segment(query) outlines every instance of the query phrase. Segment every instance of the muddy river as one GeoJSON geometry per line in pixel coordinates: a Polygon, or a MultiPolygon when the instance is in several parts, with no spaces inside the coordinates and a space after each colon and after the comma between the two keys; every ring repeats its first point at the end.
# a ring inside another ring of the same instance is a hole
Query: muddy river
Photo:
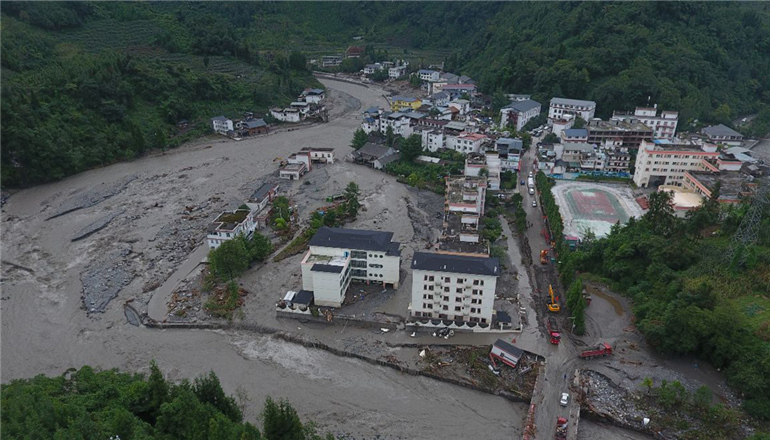
{"type": "MultiPolygon", "coordinates": [[[[326,80],[334,102],[330,123],[235,142],[212,138],[197,141],[168,153],[86,172],[58,182],[25,190],[13,195],[2,209],[1,381],[43,374],[59,374],[68,368],[86,365],[146,372],[151,358],[173,379],[191,378],[212,370],[218,374],[227,392],[248,397],[247,418],[255,420],[265,397],[288,398],[306,420],[315,420],[322,429],[357,437],[440,439],[481,435],[491,439],[520,438],[526,405],[510,403],[501,398],[363,363],[261,336],[213,331],[151,330],[127,325],[121,303],[138,297],[146,303],[153,288],[161,284],[200,242],[193,239],[214,213],[243,200],[260,182],[260,178],[275,171],[275,157],[284,157],[308,145],[337,148],[340,159],[347,149],[363,108],[386,105],[381,90],[326,80]],[[102,313],[87,314],[82,305],[83,281],[82,272],[109,259],[109,266],[98,266],[104,273],[129,274],[124,285],[114,287],[110,276],[91,281],[98,287],[119,292],[102,313]],[[101,188],[112,188],[119,182],[121,191],[96,204],[47,220],[72,201],[101,188]],[[71,241],[83,228],[103,218],[114,218],[104,229],[79,241],[71,241]]],[[[611,430],[598,428],[593,438],[614,438],[611,430]]]]}

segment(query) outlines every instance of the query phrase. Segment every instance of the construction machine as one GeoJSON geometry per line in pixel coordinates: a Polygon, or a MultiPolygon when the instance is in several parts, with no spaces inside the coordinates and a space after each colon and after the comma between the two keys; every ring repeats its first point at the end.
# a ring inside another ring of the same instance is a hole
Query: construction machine
{"type": "Polygon", "coordinates": [[[548,264],[548,250],[546,249],[544,249],[540,251],[540,263],[543,264],[548,264]]]}
{"type": "Polygon", "coordinates": [[[560,311],[560,304],[559,306],[558,298],[555,294],[552,285],[549,285],[549,300],[547,304],[548,309],[551,313],[552,312],[556,313],[560,311]]]}

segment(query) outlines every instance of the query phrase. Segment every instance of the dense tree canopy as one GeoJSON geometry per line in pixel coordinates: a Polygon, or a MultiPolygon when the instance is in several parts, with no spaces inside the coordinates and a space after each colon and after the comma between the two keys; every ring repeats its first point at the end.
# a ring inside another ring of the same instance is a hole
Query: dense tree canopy
{"type": "Polygon", "coordinates": [[[16,380],[2,386],[2,404],[0,410],[3,438],[100,440],[114,438],[125,440],[166,440],[179,439],[202,440],[283,440],[321,440],[311,425],[303,425],[292,406],[286,401],[275,402],[268,398],[262,414],[263,434],[253,424],[243,421],[242,411],[235,399],[225,394],[217,377],[213,372],[195,379],[193,383],[185,380],[178,384],[167,381],[157,366],[152,362],[149,379],[137,374],[122,373],[115,370],[97,371],[87,366],[77,371],[73,369],[58,377],[39,376],[26,380],[16,380]]]}

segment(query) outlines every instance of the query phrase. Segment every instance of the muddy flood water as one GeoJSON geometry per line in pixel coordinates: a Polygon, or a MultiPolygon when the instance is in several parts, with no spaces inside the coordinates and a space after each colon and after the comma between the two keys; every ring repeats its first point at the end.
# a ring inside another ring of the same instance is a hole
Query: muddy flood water
{"type": "MultiPolygon", "coordinates": [[[[226,392],[247,397],[247,420],[255,421],[266,396],[289,399],[304,420],[314,420],[322,430],[355,438],[432,439],[479,437],[494,439],[520,438],[527,405],[511,403],[501,398],[314,350],[260,335],[231,332],[195,330],[152,330],[127,324],[122,303],[138,298],[146,305],[154,289],[161,285],[200,243],[201,228],[226,206],[237,206],[264,176],[275,173],[275,157],[285,157],[306,145],[337,148],[340,160],[346,152],[363,108],[387,105],[380,89],[324,80],[335,102],[331,123],[235,142],[213,138],[197,141],[161,156],[145,158],[79,174],[59,182],[20,191],[8,200],[2,211],[2,293],[0,308],[2,321],[0,379],[4,382],[40,374],[55,375],[86,365],[146,373],[153,358],[172,381],[195,377],[213,370],[219,376],[226,392]],[[101,313],[87,314],[82,301],[84,281],[117,294],[101,313]],[[93,205],[57,216],[70,202],[99,188],[114,188],[120,191],[93,205]],[[97,233],[73,242],[81,230],[103,220],[110,223],[97,233]],[[82,274],[96,266],[104,276],[90,278],[82,274]]],[[[592,439],[617,438],[612,428],[594,427],[592,439]]]]}

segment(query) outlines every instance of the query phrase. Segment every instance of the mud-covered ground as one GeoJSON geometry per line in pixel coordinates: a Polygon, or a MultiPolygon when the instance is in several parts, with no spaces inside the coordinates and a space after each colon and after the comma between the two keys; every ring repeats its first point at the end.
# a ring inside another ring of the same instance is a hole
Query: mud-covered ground
{"type": "MultiPolygon", "coordinates": [[[[249,399],[247,417],[254,420],[265,397],[288,398],[304,418],[315,420],[323,429],[357,438],[444,438],[458,434],[471,435],[483,432],[492,438],[518,437],[526,408],[493,396],[335,356],[265,337],[233,332],[170,330],[157,331],[128,324],[121,303],[130,300],[141,307],[202,241],[206,225],[223,209],[237,207],[255,188],[275,174],[275,157],[285,157],[305,146],[334,147],[341,160],[360,121],[359,108],[385,104],[380,90],[331,81],[331,123],[294,129],[283,127],[271,134],[237,142],[217,137],[202,139],[169,152],[79,174],[62,181],[17,192],[3,204],[2,257],[2,382],[42,374],[60,374],[68,368],[86,365],[146,372],[152,358],[173,379],[191,378],[214,369],[229,394],[240,390],[249,399]],[[102,312],[89,313],[91,300],[83,301],[83,294],[90,292],[116,294],[102,312]],[[73,242],[83,229],[119,212],[98,230],[73,242]]],[[[423,243],[426,226],[411,224],[409,204],[428,222],[432,215],[422,205],[442,206],[419,193],[405,188],[384,174],[344,163],[315,168],[307,177],[311,185],[296,182],[283,188],[296,194],[302,211],[321,203],[328,189],[340,189],[353,179],[360,184],[366,210],[352,226],[395,231],[395,239],[410,243],[423,243]]],[[[271,318],[276,326],[313,336],[314,329],[292,320],[275,321],[274,305],[281,292],[298,284],[284,269],[287,265],[271,264],[249,273],[242,281],[249,289],[245,311],[256,323],[271,318]]],[[[316,325],[319,338],[351,338],[350,344],[364,351],[372,342],[345,329],[316,325]]],[[[390,307],[404,314],[404,292],[390,307]]],[[[407,244],[403,253],[406,262],[413,251],[407,244]]],[[[296,257],[284,263],[296,264],[296,257]]]]}

